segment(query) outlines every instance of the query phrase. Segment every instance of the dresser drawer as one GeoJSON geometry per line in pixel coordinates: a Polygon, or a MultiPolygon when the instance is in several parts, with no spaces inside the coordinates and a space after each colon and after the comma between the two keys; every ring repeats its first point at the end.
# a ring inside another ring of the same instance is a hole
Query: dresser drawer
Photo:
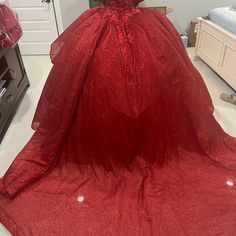
{"type": "Polygon", "coordinates": [[[26,91],[29,86],[29,83],[24,66],[18,45],[14,46],[16,47],[10,48],[0,48],[0,144],[2,140],[20,103],[26,91]]]}
{"type": "Polygon", "coordinates": [[[16,47],[13,49],[8,51],[5,56],[5,59],[9,68],[10,68],[12,75],[12,76],[14,79],[14,83],[17,90],[20,87],[21,83],[22,82],[24,78],[24,74],[22,70],[22,67],[20,63],[21,63],[21,59],[19,58],[18,51],[17,52],[18,48],[16,47]]]}
{"type": "Polygon", "coordinates": [[[14,102],[17,95],[17,92],[13,81],[11,70],[8,70],[1,79],[0,82],[0,105],[3,111],[5,115],[14,102]]]}
{"type": "Polygon", "coordinates": [[[6,114],[11,107],[13,105],[17,95],[17,93],[14,85],[13,82],[10,82],[10,83],[7,88],[7,89],[0,97],[0,107],[3,113],[6,114]]]}

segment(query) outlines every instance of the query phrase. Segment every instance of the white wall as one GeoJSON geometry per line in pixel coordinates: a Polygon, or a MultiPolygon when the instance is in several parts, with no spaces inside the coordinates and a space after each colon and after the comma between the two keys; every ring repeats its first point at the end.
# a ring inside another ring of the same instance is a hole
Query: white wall
{"type": "MultiPolygon", "coordinates": [[[[173,8],[174,12],[169,15],[169,17],[179,32],[185,32],[188,28],[191,20],[195,19],[199,16],[206,16],[209,11],[214,8],[222,6],[227,6],[231,5],[236,4],[236,0],[147,0],[140,4],[143,6],[168,6],[173,8]]],[[[82,12],[89,8],[89,0],[60,0],[61,9],[62,13],[62,18],[64,29],[70,25],[82,12]]]]}
{"type": "Polygon", "coordinates": [[[89,0],[58,0],[60,1],[60,5],[62,18],[63,26],[65,30],[81,13],[82,13],[89,8],[89,0]]]}
{"type": "Polygon", "coordinates": [[[146,0],[140,5],[143,6],[157,6],[155,5],[164,6],[169,6],[173,8],[174,12],[169,15],[169,17],[176,27],[179,32],[184,32],[187,30],[192,19],[196,19],[199,16],[206,16],[210,10],[215,8],[218,7],[224,6],[228,6],[236,4],[236,0],[146,0]]]}

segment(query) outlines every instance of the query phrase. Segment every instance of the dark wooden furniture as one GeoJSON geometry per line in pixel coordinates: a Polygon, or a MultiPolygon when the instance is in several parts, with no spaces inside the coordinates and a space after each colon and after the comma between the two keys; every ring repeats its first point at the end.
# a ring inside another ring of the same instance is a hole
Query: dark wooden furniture
{"type": "Polygon", "coordinates": [[[18,45],[17,45],[12,48],[0,48],[0,142],[1,142],[20,103],[26,91],[30,84],[26,73],[20,52],[18,45]]]}
{"type": "Polygon", "coordinates": [[[93,0],[89,0],[90,9],[91,8],[96,7],[99,6],[103,5],[99,2],[93,0]]]}

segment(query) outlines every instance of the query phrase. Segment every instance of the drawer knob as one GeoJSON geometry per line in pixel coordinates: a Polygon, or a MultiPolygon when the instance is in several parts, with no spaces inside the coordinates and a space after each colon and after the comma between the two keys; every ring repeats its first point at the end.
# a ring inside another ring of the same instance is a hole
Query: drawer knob
{"type": "Polygon", "coordinates": [[[9,103],[13,101],[14,100],[14,96],[12,95],[8,95],[6,99],[7,102],[9,103]]]}

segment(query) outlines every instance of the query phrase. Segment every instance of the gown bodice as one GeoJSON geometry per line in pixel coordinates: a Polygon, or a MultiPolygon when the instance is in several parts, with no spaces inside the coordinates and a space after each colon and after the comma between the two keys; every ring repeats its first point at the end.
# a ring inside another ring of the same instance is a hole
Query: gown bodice
{"type": "Polygon", "coordinates": [[[111,6],[126,7],[134,7],[138,5],[139,3],[140,2],[144,0],[95,0],[101,2],[106,6],[111,6]]]}

